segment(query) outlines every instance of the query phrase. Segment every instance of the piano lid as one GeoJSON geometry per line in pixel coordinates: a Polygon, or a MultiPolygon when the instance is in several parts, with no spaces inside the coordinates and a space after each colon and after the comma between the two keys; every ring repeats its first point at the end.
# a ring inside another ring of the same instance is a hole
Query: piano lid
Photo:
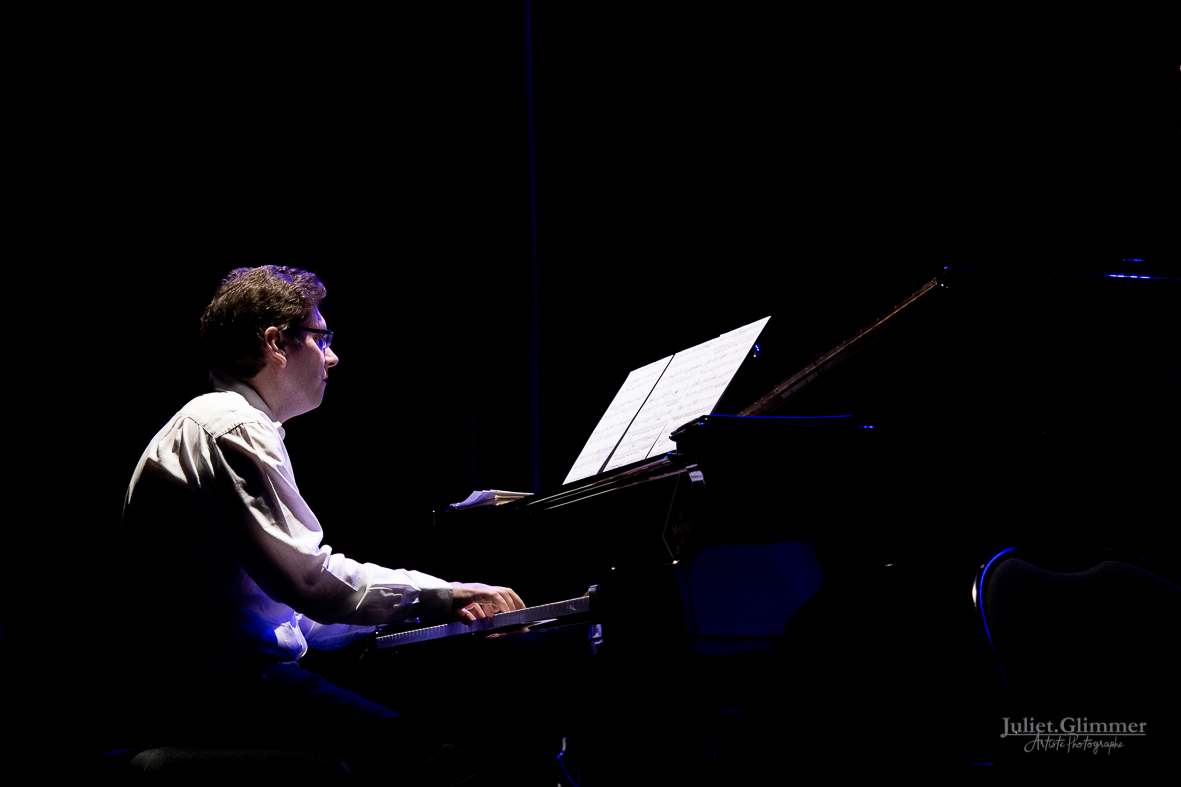
{"type": "Polygon", "coordinates": [[[843,342],[826,351],[739,411],[741,415],[814,415],[820,413],[852,413],[867,423],[934,423],[964,427],[986,424],[1025,429],[1101,428],[1119,429],[1148,424],[1176,428],[1181,390],[1181,360],[1174,322],[1181,300],[1181,281],[1070,274],[1018,275],[967,269],[947,269],[843,342]]]}

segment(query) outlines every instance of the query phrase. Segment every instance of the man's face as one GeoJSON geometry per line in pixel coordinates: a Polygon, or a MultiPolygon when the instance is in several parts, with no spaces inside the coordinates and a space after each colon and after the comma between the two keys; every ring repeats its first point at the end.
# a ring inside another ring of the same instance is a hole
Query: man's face
{"type": "MultiPolygon", "coordinates": [[[[329,369],[335,366],[339,360],[330,347],[321,350],[319,345],[325,339],[323,335],[300,329],[288,353],[287,378],[292,397],[299,402],[301,412],[307,412],[319,406],[324,394],[329,369]]],[[[318,309],[300,325],[307,328],[328,328],[318,309]]]]}

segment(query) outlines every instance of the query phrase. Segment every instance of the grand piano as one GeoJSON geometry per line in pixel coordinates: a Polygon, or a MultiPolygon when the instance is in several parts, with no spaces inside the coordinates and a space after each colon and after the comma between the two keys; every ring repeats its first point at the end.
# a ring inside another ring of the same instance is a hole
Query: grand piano
{"type": "Polygon", "coordinates": [[[435,512],[432,529],[440,544],[493,527],[514,537],[503,554],[473,556],[472,576],[488,565],[503,566],[527,598],[554,600],[572,597],[616,572],[693,560],[707,545],[817,542],[833,550],[829,570],[864,561],[901,564],[931,550],[947,559],[950,549],[968,548],[968,565],[975,565],[978,550],[1061,532],[1065,522],[1075,536],[1100,535],[1159,551],[1173,548],[1156,534],[1108,527],[1113,513],[1148,506],[1175,469],[1180,377],[1174,325],[1181,281],[1067,274],[1017,275],[948,268],[901,302],[867,318],[865,327],[800,370],[759,370],[744,380],[745,366],[714,414],[687,422],[673,433],[677,451],[541,495],[493,508],[435,512]]]}
{"type": "Polygon", "coordinates": [[[720,761],[767,763],[784,741],[804,742],[783,757],[816,762],[860,749],[889,762],[930,746],[931,756],[969,763],[1000,721],[977,714],[978,699],[996,690],[996,670],[968,596],[973,575],[994,553],[1017,544],[1050,540],[1097,543],[1178,566],[1177,527],[1160,527],[1176,484],[1181,370],[1175,328],[1181,281],[1063,273],[1028,275],[946,268],[901,301],[865,318],[865,327],[800,369],[776,370],[751,358],[716,410],[675,429],[676,451],[504,506],[435,512],[431,536],[439,547],[491,531],[513,535],[504,550],[489,545],[470,557],[445,551],[454,576],[476,575],[491,564],[532,604],[576,598],[595,585],[593,612],[546,637],[564,656],[546,657],[554,688],[578,709],[570,725],[604,775],[643,747],[669,752],[681,776],[704,779],[720,761]]]}

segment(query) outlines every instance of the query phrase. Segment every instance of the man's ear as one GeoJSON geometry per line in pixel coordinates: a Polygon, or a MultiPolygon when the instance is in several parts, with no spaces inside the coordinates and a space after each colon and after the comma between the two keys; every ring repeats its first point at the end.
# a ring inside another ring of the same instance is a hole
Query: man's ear
{"type": "Polygon", "coordinates": [[[283,332],[273,326],[266,329],[264,333],[264,357],[268,365],[274,363],[280,368],[284,368],[286,364],[289,339],[283,332]]]}

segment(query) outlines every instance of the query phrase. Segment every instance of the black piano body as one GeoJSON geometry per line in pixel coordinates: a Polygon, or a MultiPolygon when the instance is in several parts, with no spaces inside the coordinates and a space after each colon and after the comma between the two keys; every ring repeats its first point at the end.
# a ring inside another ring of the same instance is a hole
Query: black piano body
{"type": "MultiPolygon", "coordinates": [[[[601,649],[619,696],[643,696],[637,717],[675,728],[691,759],[710,747],[687,731],[707,728],[715,758],[727,724],[748,720],[727,746],[755,746],[795,739],[816,758],[868,746],[878,757],[908,757],[899,744],[940,748],[934,757],[969,763],[1000,721],[980,712],[977,700],[995,690],[998,675],[969,599],[972,578],[982,564],[1005,547],[1040,541],[1085,542],[1121,549],[1176,567],[1179,557],[1175,502],[1181,368],[1175,338],[1181,282],[1065,274],[1026,276],[946,269],[909,298],[745,407],[693,420],[674,432],[677,451],[540,496],[497,507],[436,513],[431,533],[454,576],[481,576],[491,564],[532,604],[571,598],[598,584],[601,649]],[[481,545],[468,553],[446,548],[457,541],[481,545]]],[[[564,691],[584,697],[578,669],[564,691]]],[[[629,710],[595,707],[614,723],[629,710]]]]}

